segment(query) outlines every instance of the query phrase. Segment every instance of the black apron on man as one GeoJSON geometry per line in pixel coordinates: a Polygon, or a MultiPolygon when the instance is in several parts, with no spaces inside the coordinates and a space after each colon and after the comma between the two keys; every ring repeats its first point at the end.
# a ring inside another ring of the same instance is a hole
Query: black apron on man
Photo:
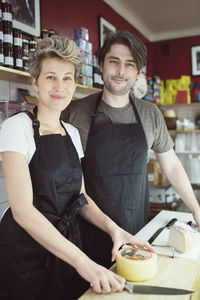
{"type": "MultiPolygon", "coordinates": [[[[33,122],[34,134],[34,138],[36,145],[36,150],[29,165],[33,189],[33,204],[66,238],[81,248],[79,226],[77,218],[77,212],[88,202],[80,192],[82,177],[82,172],[80,163],[77,152],[67,132],[65,136],[58,134],[53,134],[40,136],[39,131],[39,122],[37,119],[37,110],[35,107],[34,112],[34,117],[31,113],[27,112],[33,122]]],[[[78,291],[79,276],[73,268],[56,257],[49,252],[32,238],[27,232],[14,221],[10,207],[4,215],[0,224],[0,293],[1,299],[18,299],[32,299],[36,300],[43,299],[53,300],[58,299],[77,299],[78,296],[73,297],[78,291]]]]}
{"type": "MultiPolygon", "coordinates": [[[[137,123],[129,124],[113,124],[108,121],[101,124],[95,122],[99,114],[98,109],[101,99],[102,93],[98,97],[94,114],[92,118],[85,154],[82,163],[86,189],[87,194],[94,200],[98,207],[121,227],[133,235],[142,228],[148,221],[149,204],[148,189],[147,160],[147,144],[145,135],[139,115],[132,99],[130,99],[131,104],[136,117],[137,123]]],[[[104,232],[92,225],[83,221],[82,227],[81,225],[83,249],[93,260],[107,267],[111,267],[111,252],[113,244],[111,238],[104,232]]]]}

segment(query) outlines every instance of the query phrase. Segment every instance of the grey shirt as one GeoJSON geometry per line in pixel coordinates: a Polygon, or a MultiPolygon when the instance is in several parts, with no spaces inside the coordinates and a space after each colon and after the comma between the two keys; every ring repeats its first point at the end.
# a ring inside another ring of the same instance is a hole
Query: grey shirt
{"type": "MultiPolygon", "coordinates": [[[[158,153],[163,153],[168,151],[173,148],[174,144],[166,126],[165,121],[161,112],[159,108],[155,104],[136,98],[131,100],[133,100],[141,120],[143,128],[145,133],[148,149],[148,150],[152,149],[154,151],[158,153]]],[[[91,121],[91,117],[94,113],[96,101],[99,93],[97,93],[81,99],[73,100],[67,108],[62,114],[62,119],[78,128],[80,134],[83,147],[84,151],[85,151],[91,121]]],[[[123,123],[125,124],[136,123],[136,118],[131,104],[129,103],[125,106],[121,108],[112,107],[103,101],[102,100],[97,111],[100,112],[99,116],[108,116],[113,124],[118,124],[123,123]]]]}

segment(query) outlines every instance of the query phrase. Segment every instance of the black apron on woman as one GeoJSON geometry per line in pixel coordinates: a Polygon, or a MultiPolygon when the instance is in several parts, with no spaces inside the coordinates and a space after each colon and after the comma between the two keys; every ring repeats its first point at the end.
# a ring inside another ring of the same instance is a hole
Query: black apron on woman
{"type": "MultiPolygon", "coordinates": [[[[9,208],[4,215],[0,224],[0,299],[13,299],[56,300],[77,299],[81,285],[82,280],[73,268],[59,259],[49,252],[32,238],[25,230],[16,223],[9,208]]],[[[79,211],[87,202],[83,195],[80,191],[82,179],[82,170],[77,152],[70,137],[67,132],[65,136],[58,134],[54,134],[39,136],[39,122],[37,119],[37,110],[35,107],[34,112],[34,117],[30,112],[26,112],[33,121],[34,135],[36,150],[29,165],[33,189],[33,205],[68,239],[76,245],[81,248],[79,225],[77,215],[79,211]]]]}
{"type": "MultiPolygon", "coordinates": [[[[102,95],[101,93],[98,97],[94,114],[92,118],[85,154],[82,163],[83,170],[86,189],[87,194],[94,200],[98,207],[121,227],[133,235],[142,228],[148,221],[149,204],[147,166],[147,144],[145,135],[139,115],[132,99],[130,99],[131,104],[136,117],[137,123],[129,124],[112,124],[108,117],[98,110],[102,95]],[[96,121],[104,116],[103,124],[96,121]]],[[[107,267],[111,267],[111,252],[113,244],[111,238],[104,232],[92,225],[83,221],[83,225],[81,226],[83,247],[84,251],[95,261],[107,267]]]]}

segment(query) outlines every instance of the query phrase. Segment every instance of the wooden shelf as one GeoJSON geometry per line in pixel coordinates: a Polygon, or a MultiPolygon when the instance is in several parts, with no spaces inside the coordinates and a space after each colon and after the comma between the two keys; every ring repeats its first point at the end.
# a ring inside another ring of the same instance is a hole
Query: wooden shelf
{"type": "MultiPolygon", "coordinates": [[[[4,80],[16,82],[20,83],[31,84],[31,75],[27,72],[17,70],[4,67],[0,66],[0,80],[4,80]]],[[[96,93],[100,91],[101,91],[101,89],[92,87],[85,86],[80,84],[77,84],[77,88],[75,93],[83,94],[83,96],[89,94],[96,93]]]]}
{"type": "Polygon", "coordinates": [[[195,106],[199,107],[200,106],[200,102],[193,102],[189,104],[187,103],[180,103],[168,105],[158,104],[161,108],[165,108],[178,107],[190,106],[195,107],[195,106]]]}
{"type": "Polygon", "coordinates": [[[168,130],[170,134],[185,133],[200,133],[200,129],[193,129],[189,130],[168,130]]]}

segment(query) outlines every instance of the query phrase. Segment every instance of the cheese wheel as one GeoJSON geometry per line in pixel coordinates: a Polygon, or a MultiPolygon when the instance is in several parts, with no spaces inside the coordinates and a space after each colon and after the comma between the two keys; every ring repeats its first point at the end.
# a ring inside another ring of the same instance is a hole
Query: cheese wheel
{"type": "Polygon", "coordinates": [[[127,280],[132,281],[142,281],[147,280],[155,276],[157,272],[157,256],[156,254],[143,249],[144,248],[140,248],[130,247],[132,248],[128,248],[120,250],[117,255],[116,262],[116,266],[117,274],[118,274],[123,277],[127,280]]]}
{"type": "Polygon", "coordinates": [[[170,229],[169,234],[168,241],[167,245],[172,247],[177,251],[181,253],[183,253],[188,250],[189,247],[190,249],[191,244],[192,234],[192,230],[190,226],[182,222],[178,222],[178,220],[170,229]]]}

